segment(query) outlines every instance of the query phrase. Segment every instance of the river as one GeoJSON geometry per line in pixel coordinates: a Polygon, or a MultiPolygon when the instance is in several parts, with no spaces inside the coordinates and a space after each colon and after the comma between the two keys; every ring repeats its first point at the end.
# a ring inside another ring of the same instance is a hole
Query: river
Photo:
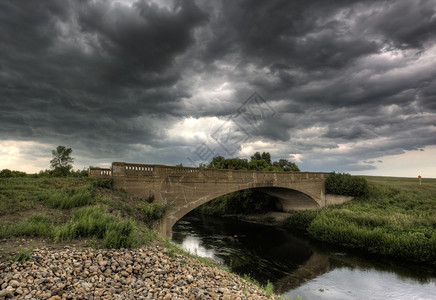
{"type": "Polygon", "coordinates": [[[235,273],[249,275],[263,284],[272,282],[277,292],[294,300],[299,296],[305,299],[436,299],[436,270],[423,266],[407,263],[400,263],[395,260],[324,245],[312,242],[297,234],[292,234],[281,228],[244,222],[236,220],[190,213],[173,225],[172,240],[186,250],[201,256],[217,259],[226,265],[235,273]]]}

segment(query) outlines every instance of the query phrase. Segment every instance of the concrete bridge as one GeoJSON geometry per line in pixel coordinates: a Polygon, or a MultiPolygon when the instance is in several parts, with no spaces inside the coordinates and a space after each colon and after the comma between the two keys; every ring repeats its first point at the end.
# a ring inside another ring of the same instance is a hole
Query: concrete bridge
{"type": "Polygon", "coordinates": [[[169,237],[173,225],[186,214],[201,205],[220,196],[233,192],[246,189],[257,189],[267,194],[275,196],[279,199],[278,208],[283,211],[295,211],[313,208],[323,207],[327,205],[341,203],[347,200],[340,197],[325,195],[325,181],[330,173],[310,172],[272,172],[197,168],[125,163],[121,162],[113,162],[110,169],[96,168],[89,168],[89,177],[111,177],[114,181],[114,187],[124,189],[132,195],[148,198],[153,197],[155,201],[168,207],[165,218],[160,222],[159,227],[160,234],[165,237],[169,237]]]}

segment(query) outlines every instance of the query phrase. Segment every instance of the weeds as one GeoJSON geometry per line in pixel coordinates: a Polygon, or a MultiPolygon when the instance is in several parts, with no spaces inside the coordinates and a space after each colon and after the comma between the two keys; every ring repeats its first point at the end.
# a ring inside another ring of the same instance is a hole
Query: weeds
{"type": "Polygon", "coordinates": [[[29,248],[20,248],[19,252],[14,256],[13,261],[16,262],[21,262],[21,263],[32,260],[32,256],[33,250],[30,246],[29,248]]]}
{"type": "Polygon", "coordinates": [[[250,277],[249,275],[245,274],[242,276],[244,280],[250,283],[255,285],[265,291],[268,298],[272,295],[274,294],[274,287],[272,283],[268,280],[266,285],[263,285],[261,284],[256,280],[250,277]]]}
{"type": "Polygon", "coordinates": [[[123,215],[133,216],[148,220],[149,219],[156,220],[163,216],[164,208],[156,203],[149,204],[144,200],[149,207],[143,212],[137,209],[134,202],[127,193],[111,191],[109,196],[102,196],[109,193],[100,190],[112,188],[112,180],[107,178],[39,178],[22,177],[18,178],[0,178],[0,212],[7,212],[12,215],[16,212],[36,208],[43,211],[51,210],[50,215],[42,214],[35,214],[12,225],[6,225],[0,226],[0,238],[9,238],[15,236],[24,236],[48,238],[56,242],[73,240],[79,238],[86,238],[103,247],[114,248],[129,248],[146,243],[156,238],[156,234],[140,222],[139,224],[130,218],[122,218],[117,212],[123,213],[123,215]],[[55,225],[53,215],[62,214],[68,221],[55,225]],[[70,212],[72,208],[76,209],[70,212]],[[98,201],[99,205],[95,205],[98,201]]]}
{"type": "Polygon", "coordinates": [[[70,241],[77,238],[83,237],[94,238],[103,240],[102,245],[107,248],[131,248],[138,244],[137,243],[135,228],[135,222],[131,219],[122,219],[119,215],[115,216],[108,213],[104,207],[100,206],[94,206],[90,207],[85,207],[75,211],[72,219],[60,227],[56,228],[55,237],[55,242],[64,241],[70,241]]]}
{"type": "Polygon", "coordinates": [[[89,185],[76,188],[64,188],[60,190],[50,191],[47,192],[47,201],[49,206],[53,208],[68,209],[94,204],[96,201],[93,195],[94,189],[89,185]]]}

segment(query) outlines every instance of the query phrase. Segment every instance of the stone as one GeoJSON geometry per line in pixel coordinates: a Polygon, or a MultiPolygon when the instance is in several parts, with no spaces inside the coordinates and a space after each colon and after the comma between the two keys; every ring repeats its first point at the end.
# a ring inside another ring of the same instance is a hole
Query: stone
{"type": "MultiPolygon", "coordinates": [[[[60,250],[40,249],[34,251],[34,261],[26,263],[0,262],[0,298],[27,299],[166,299],[231,299],[267,299],[264,292],[253,285],[244,281],[236,275],[230,275],[224,271],[217,268],[212,268],[191,257],[184,256],[179,254],[169,257],[167,249],[156,246],[149,246],[138,249],[121,249],[117,250],[99,249],[88,249],[84,251],[77,250],[73,247],[60,250]]],[[[273,295],[270,299],[279,299],[273,295]]]]}
{"type": "Polygon", "coordinates": [[[188,283],[192,283],[194,280],[193,276],[192,275],[188,275],[186,276],[186,280],[188,283]]]}
{"type": "Polygon", "coordinates": [[[12,280],[9,282],[9,286],[10,286],[14,288],[18,287],[20,283],[16,280],[12,280]]]}

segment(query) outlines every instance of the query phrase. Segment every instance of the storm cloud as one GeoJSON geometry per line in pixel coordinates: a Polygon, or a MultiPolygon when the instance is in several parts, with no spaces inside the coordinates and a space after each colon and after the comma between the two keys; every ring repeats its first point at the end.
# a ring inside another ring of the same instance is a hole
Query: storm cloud
{"type": "MultiPolygon", "coordinates": [[[[433,0],[361,1],[287,1],[231,0],[209,1],[90,1],[35,1],[7,0],[0,3],[0,141],[38,142],[34,155],[39,157],[42,152],[61,144],[72,148],[79,166],[117,161],[170,164],[195,164],[211,158],[199,155],[201,146],[224,156],[248,156],[250,151],[268,151],[276,158],[296,159],[302,170],[317,171],[363,171],[377,168],[381,157],[436,146],[436,4],[433,0]],[[246,102],[255,91],[260,98],[246,102]]],[[[26,147],[21,155],[32,155],[26,147]]]]}

